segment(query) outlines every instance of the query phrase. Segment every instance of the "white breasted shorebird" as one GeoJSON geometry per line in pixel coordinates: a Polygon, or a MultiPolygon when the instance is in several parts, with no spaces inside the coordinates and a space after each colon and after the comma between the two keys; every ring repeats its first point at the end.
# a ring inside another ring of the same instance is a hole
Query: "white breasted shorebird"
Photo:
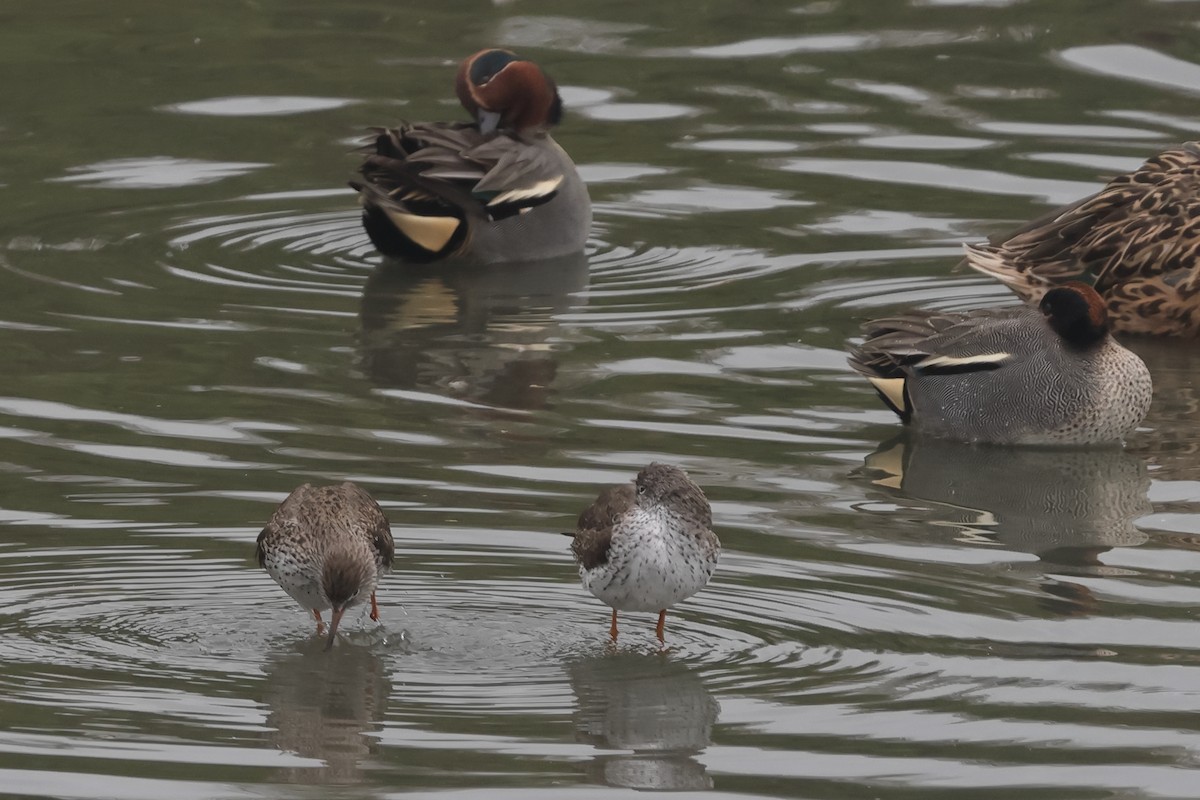
{"type": "Polygon", "coordinates": [[[613,609],[610,634],[614,641],[618,636],[617,611],[658,612],[657,637],[663,642],[667,609],[698,592],[709,582],[720,555],[720,541],[711,528],[711,508],[702,490],[678,467],[654,462],[642,470],[633,482],[606,488],[579,517],[571,548],[585,589],[613,609]]]}
{"type": "Polygon", "coordinates": [[[394,545],[388,520],[372,496],[352,482],[314,488],[310,483],[298,487],[278,507],[257,539],[256,557],[259,564],[302,607],[312,611],[318,624],[318,636],[324,631],[321,611],[332,610],[327,650],[332,648],[339,623],[346,609],[371,601],[371,620],[379,621],[379,612],[375,592],[378,582],[391,567],[394,556],[394,545]]]}

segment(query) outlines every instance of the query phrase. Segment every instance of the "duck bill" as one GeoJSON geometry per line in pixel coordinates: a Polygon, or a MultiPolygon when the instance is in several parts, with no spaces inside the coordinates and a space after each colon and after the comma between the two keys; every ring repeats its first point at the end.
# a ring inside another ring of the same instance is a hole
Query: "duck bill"
{"type": "Polygon", "coordinates": [[[335,641],[336,635],[340,621],[345,611],[344,607],[332,609],[331,614],[330,630],[324,651],[328,652],[333,646],[335,641]]]}
{"type": "Polygon", "coordinates": [[[477,113],[477,118],[479,129],[482,134],[487,135],[494,133],[499,127],[503,116],[497,112],[480,109],[477,113]]]}

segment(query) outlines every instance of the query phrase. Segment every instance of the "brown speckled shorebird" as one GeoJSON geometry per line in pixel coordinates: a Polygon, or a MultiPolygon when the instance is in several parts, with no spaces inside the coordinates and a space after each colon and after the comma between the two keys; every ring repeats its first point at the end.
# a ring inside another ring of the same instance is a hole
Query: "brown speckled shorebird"
{"type": "Polygon", "coordinates": [[[610,636],[617,639],[617,611],[658,612],[657,637],[663,642],[667,609],[699,591],[710,581],[720,554],[720,541],[711,528],[711,508],[702,490],[678,467],[654,462],[642,470],[633,482],[609,487],[580,515],[571,547],[585,589],[613,609],[610,636]]]}
{"type": "Polygon", "coordinates": [[[332,610],[327,650],[332,648],[339,623],[346,609],[370,600],[372,620],[379,621],[375,590],[382,575],[390,570],[394,556],[394,545],[388,521],[378,504],[365,490],[350,482],[339,485],[314,487],[310,483],[298,487],[278,507],[257,539],[256,557],[258,562],[283,589],[304,608],[312,611],[318,624],[318,636],[324,631],[320,611],[332,610]]]}

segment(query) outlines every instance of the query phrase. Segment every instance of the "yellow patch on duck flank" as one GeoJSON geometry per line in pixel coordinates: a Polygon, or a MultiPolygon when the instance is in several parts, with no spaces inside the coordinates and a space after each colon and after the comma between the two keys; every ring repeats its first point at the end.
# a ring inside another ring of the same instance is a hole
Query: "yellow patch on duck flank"
{"type": "Polygon", "coordinates": [[[459,219],[452,217],[443,217],[423,216],[392,210],[386,210],[387,215],[397,229],[417,245],[433,253],[440,252],[452,238],[461,223],[459,219]]]}
{"type": "Polygon", "coordinates": [[[893,407],[899,414],[903,415],[908,413],[907,403],[905,401],[905,378],[881,378],[871,377],[867,379],[893,407]]]}

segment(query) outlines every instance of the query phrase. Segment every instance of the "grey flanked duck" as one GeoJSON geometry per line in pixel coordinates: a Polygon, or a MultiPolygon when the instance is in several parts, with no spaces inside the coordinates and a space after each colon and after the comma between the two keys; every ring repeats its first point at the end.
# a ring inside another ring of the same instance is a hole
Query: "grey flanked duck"
{"type": "Polygon", "coordinates": [[[326,650],[332,648],[340,621],[346,609],[371,601],[371,620],[379,621],[376,588],[383,575],[390,570],[394,557],[394,545],[388,520],[372,496],[354,483],[346,482],[339,485],[315,487],[308,483],[298,487],[278,507],[257,539],[256,556],[258,562],[289,596],[313,613],[318,625],[318,636],[323,630],[322,611],[331,610],[330,630],[326,650]]]}
{"type": "Polygon", "coordinates": [[[1068,281],[1079,280],[1093,285],[1106,302],[1112,328],[1116,332],[1187,337],[1200,336],[1200,142],[1190,142],[1155,155],[1134,171],[1118,176],[1094,194],[1033,221],[1013,233],[993,239],[990,243],[966,247],[966,264],[1002,281],[1027,302],[1037,303],[1047,291],[1068,281]]]}
{"type": "Polygon", "coordinates": [[[607,488],[580,514],[571,547],[583,585],[593,595],[612,608],[610,637],[618,638],[617,612],[658,612],[656,635],[663,642],[667,609],[697,593],[709,582],[720,555],[720,541],[712,529],[711,508],[701,488],[679,467],[654,462],[640,471],[634,481],[607,488]]]}
{"type": "Polygon", "coordinates": [[[1110,334],[1105,303],[1091,287],[1075,282],[1046,291],[1037,309],[1025,306],[958,312],[915,311],[866,324],[866,341],[851,350],[850,365],[869,380],[887,406],[922,434],[972,443],[1077,445],[1119,442],[1137,427],[1150,407],[1152,387],[1149,371],[1139,357],[1116,342],[1110,334]]]}
{"type": "Polygon", "coordinates": [[[463,60],[456,77],[457,98],[472,117],[472,122],[404,123],[395,128],[379,128],[361,168],[362,180],[350,183],[360,193],[364,227],[375,246],[383,255],[409,262],[428,263],[450,258],[482,263],[541,260],[582,251],[591,226],[591,208],[587,190],[569,156],[548,133],[562,118],[562,102],[555,83],[535,64],[503,49],[486,49],[463,60]]]}

